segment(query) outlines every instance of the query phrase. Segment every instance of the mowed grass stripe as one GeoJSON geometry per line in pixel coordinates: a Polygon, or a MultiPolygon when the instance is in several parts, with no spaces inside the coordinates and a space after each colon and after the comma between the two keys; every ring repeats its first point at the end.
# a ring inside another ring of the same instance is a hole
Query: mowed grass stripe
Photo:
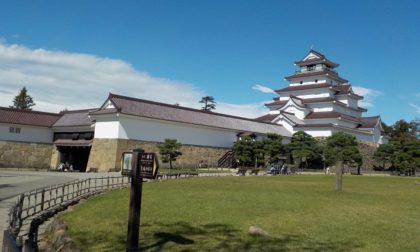
{"type": "MultiPolygon", "coordinates": [[[[334,192],[335,178],[331,176],[292,176],[250,177],[215,177],[174,180],[158,183],[144,183],[143,188],[140,245],[143,250],[154,251],[327,251],[420,251],[420,187],[415,185],[416,178],[355,176],[344,176],[343,192],[334,192]],[[269,238],[257,238],[248,236],[247,231],[250,225],[256,225],[271,234],[269,238]]],[[[70,235],[84,251],[124,251],[126,238],[129,189],[111,192],[97,197],[75,207],[73,211],[60,217],[68,224],[70,235]]]]}

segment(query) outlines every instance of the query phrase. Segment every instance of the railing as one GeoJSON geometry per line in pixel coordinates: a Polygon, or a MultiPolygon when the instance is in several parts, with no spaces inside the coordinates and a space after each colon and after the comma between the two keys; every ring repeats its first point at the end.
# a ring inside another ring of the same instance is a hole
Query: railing
{"type": "Polygon", "coordinates": [[[234,152],[232,151],[227,151],[218,161],[218,167],[235,168],[236,166],[235,158],[234,157],[234,152]]]}
{"type": "Polygon", "coordinates": [[[63,210],[69,206],[76,203],[81,199],[85,198],[104,191],[120,188],[128,186],[130,181],[129,177],[103,177],[101,178],[90,178],[83,180],[78,180],[73,182],[51,186],[34,190],[21,194],[17,199],[16,203],[10,210],[8,227],[4,234],[3,251],[15,251],[13,247],[22,247],[23,244],[31,251],[38,251],[37,243],[38,226],[58,212],[63,210]],[[27,234],[29,238],[22,244],[23,237],[27,234]],[[29,224],[29,231],[21,228],[29,224]],[[14,241],[10,241],[11,237],[14,241]]]}

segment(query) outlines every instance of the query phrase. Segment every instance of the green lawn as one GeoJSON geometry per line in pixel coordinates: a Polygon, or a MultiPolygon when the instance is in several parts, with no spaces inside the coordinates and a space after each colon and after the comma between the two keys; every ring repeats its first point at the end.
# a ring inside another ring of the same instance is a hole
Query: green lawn
{"type": "MultiPolygon", "coordinates": [[[[155,251],[324,251],[420,251],[420,186],[415,183],[420,178],[353,176],[345,176],[343,180],[343,192],[334,192],[335,176],[279,176],[215,177],[174,180],[156,183],[145,183],[143,187],[140,244],[142,250],[155,251]],[[250,225],[255,225],[270,233],[270,238],[257,238],[248,236],[247,231],[250,225]]],[[[83,204],[76,206],[74,210],[60,217],[69,225],[69,233],[83,251],[125,251],[125,243],[127,228],[128,202],[128,189],[111,192],[91,199],[83,204]]]]}

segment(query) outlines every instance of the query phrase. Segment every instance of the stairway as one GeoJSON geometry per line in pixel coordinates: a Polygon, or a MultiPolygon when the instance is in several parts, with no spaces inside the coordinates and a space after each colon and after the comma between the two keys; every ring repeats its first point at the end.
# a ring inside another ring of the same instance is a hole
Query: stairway
{"type": "Polygon", "coordinates": [[[218,161],[218,167],[231,168],[236,168],[237,164],[236,164],[234,156],[234,152],[232,151],[227,151],[218,161]]]}

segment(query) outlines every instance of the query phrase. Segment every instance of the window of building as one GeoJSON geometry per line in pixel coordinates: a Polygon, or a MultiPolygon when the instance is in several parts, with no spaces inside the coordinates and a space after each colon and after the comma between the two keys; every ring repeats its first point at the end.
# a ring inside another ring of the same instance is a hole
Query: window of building
{"type": "Polygon", "coordinates": [[[318,81],[318,79],[315,79],[315,83],[319,82],[318,81]]]}
{"type": "Polygon", "coordinates": [[[307,65],[307,71],[311,71],[315,70],[316,65],[314,64],[312,65],[307,65]]]}
{"type": "Polygon", "coordinates": [[[15,127],[9,127],[9,133],[11,133],[20,134],[21,130],[21,128],[15,127]]]}
{"type": "Polygon", "coordinates": [[[303,81],[300,81],[300,84],[303,84],[303,81]]]}

